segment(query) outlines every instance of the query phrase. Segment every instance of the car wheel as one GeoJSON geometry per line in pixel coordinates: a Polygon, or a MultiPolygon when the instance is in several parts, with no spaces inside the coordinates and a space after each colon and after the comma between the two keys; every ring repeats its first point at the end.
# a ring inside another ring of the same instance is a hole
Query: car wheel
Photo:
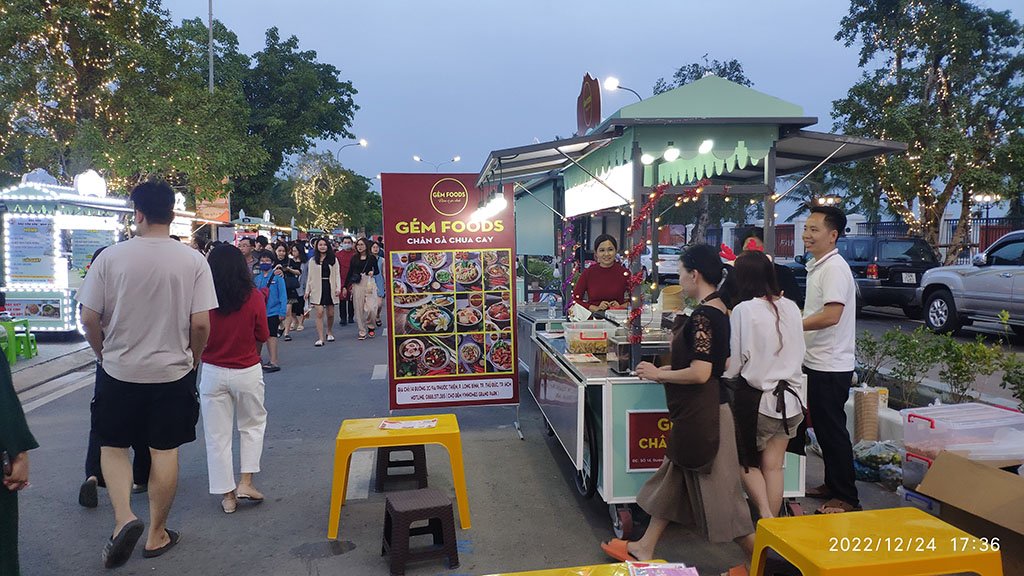
{"type": "Polygon", "coordinates": [[[922,317],[923,309],[921,306],[911,305],[904,305],[902,309],[904,313],[909,319],[916,320],[920,320],[922,317]]]}
{"type": "Polygon", "coordinates": [[[937,333],[944,334],[953,332],[959,328],[960,324],[956,309],[954,300],[950,292],[946,290],[940,290],[931,294],[927,299],[924,308],[924,322],[929,329],[937,333]]]}

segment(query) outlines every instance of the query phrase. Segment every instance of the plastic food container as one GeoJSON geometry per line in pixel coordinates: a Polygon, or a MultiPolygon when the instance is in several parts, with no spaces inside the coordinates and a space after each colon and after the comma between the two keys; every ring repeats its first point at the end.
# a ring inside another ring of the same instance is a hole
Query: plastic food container
{"type": "Polygon", "coordinates": [[[907,452],[903,455],[902,462],[902,486],[913,490],[922,482],[925,475],[932,464],[932,459],[911,452],[907,452]]]}
{"type": "Polygon", "coordinates": [[[583,322],[564,323],[564,327],[568,353],[575,354],[606,354],[609,325],[603,321],[589,321],[583,322]]]}
{"type": "Polygon", "coordinates": [[[943,450],[956,445],[972,445],[993,443],[1001,430],[1011,429],[1024,430],[1024,413],[976,403],[949,405],[907,409],[900,411],[904,421],[904,442],[907,452],[922,456],[932,460],[943,450]]]}

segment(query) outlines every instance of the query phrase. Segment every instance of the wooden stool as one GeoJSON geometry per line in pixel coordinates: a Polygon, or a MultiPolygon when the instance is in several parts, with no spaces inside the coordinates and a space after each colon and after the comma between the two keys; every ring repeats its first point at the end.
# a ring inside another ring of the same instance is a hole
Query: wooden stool
{"type": "Polygon", "coordinates": [[[471,528],[470,513],[464,467],[460,432],[457,420],[454,414],[391,417],[386,419],[393,421],[412,421],[438,419],[434,428],[388,429],[379,428],[386,418],[349,419],[343,421],[336,438],[327,538],[335,541],[338,537],[341,511],[345,501],[351,455],[359,449],[422,444],[441,444],[448,451],[461,528],[467,530],[471,528]]]}
{"type": "Polygon", "coordinates": [[[422,489],[428,487],[425,449],[425,445],[382,447],[377,449],[376,460],[375,490],[383,493],[385,481],[410,479],[418,481],[418,487],[422,489]],[[413,473],[397,474],[390,474],[391,468],[413,467],[413,473]],[[411,452],[412,459],[391,459],[391,453],[411,452]]]}
{"type": "Polygon", "coordinates": [[[452,501],[438,489],[428,489],[394,492],[387,496],[386,503],[381,555],[391,554],[390,571],[392,575],[404,575],[407,562],[437,558],[447,558],[449,569],[456,569],[459,565],[452,501]],[[418,535],[433,535],[433,545],[427,548],[410,549],[410,538],[418,535]],[[412,523],[426,521],[426,526],[413,527],[412,523]]]}
{"type": "Polygon", "coordinates": [[[967,572],[987,576],[1003,576],[1000,553],[984,546],[979,539],[916,508],[897,508],[880,510],[766,519],[760,520],[757,525],[751,576],[764,576],[768,549],[773,550],[798,569],[805,576],[925,576],[967,572]]]}

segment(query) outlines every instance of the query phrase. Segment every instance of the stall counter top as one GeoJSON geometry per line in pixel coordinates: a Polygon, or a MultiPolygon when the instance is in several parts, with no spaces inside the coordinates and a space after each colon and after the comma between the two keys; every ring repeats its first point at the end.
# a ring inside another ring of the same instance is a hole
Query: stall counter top
{"type": "Polygon", "coordinates": [[[567,345],[561,334],[550,334],[543,332],[537,332],[536,339],[538,344],[549,350],[554,356],[574,374],[581,383],[588,385],[601,385],[609,381],[613,381],[617,384],[654,384],[654,382],[636,377],[623,375],[616,373],[610,369],[607,362],[603,356],[596,356],[601,360],[597,362],[573,362],[566,357],[567,345]]]}

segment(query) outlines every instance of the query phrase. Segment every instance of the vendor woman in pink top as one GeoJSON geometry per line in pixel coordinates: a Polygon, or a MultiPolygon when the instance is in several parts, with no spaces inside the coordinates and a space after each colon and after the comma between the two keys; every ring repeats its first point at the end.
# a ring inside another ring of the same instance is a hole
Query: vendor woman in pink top
{"type": "Polygon", "coordinates": [[[594,250],[597,263],[584,270],[573,289],[573,300],[593,313],[602,312],[611,308],[620,308],[625,306],[627,299],[629,272],[623,265],[616,261],[617,242],[611,235],[603,234],[597,237],[594,250]]]}

